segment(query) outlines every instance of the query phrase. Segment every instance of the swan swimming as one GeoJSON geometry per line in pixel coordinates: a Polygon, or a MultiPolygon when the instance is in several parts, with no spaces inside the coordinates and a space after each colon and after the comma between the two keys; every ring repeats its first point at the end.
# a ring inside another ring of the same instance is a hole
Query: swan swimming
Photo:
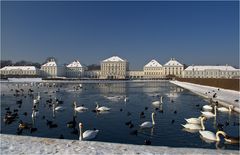
{"type": "Polygon", "coordinates": [[[154,126],[155,124],[154,118],[155,114],[154,111],[151,116],[152,116],[152,122],[147,121],[141,124],[140,127],[141,128],[150,128],[154,126]]]}
{"type": "Polygon", "coordinates": [[[79,123],[79,127],[80,133],[79,140],[82,140],[80,141],[85,140],[89,140],[94,139],[97,135],[99,131],[100,130],[85,130],[87,131],[83,132],[83,124],[81,123],[79,123]]]}
{"type": "Polygon", "coordinates": [[[201,117],[200,120],[200,124],[194,124],[188,123],[184,125],[182,123],[181,125],[185,128],[192,130],[205,130],[205,127],[203,122],[206,118],[205,117],[201,117]]]}
{"type": "Polygon", "coordinates": [[[99,107],[98,103],[96,101],[96,106],[97,104],[96,109],[98,111],[108,111],[112,108],[110,108],[103,106],[99,107]]]}
{"type": "Polygon", "coordinates": [[[222,134],[225,138],[226,134],[226,133],[222,131],[218,131],[215,135],[213,132],[209,131],[199,131],[200,135],[204,138],[212,141],[220,141],[220,139],[219,135],[222,134]]]}
{"type": "Polygon", "coordinates": [[[78,106],[77,108],[76,101],[72,104],[74,104],[74,110],[78,112],[80,112],[88,110],[89,109],[83,106],[78,106]]]}
{"type": "Polygon", "coordinates": [[[153,101],[152,104],[154,105],[158,105],[163,103],[162,98],[163,100],[163,96],[160,97],[160,102],[159,100],[157,101],[153,101]]]}
{"type": "Polygon", "coordinates": [[[201,111],[202,115],[208,118],[216,117],[216,111],[217,107],[215,105],[214,108],[214,113],[210,112],[205,112],[201,111]]]}
{"type": "Polygon", "coordinates": [[[224,107],[221,107],[217,108],[218,111],[223,112],[231,112],[233,107],[232,105],[229,105],[228,108],[224,107]]]}
{"type": "Polygon", "coordinates": [[[204,105],[203,108],[203,110],[207,111],[211,111],[213,109],[212,106],[208,105],[204,105]]]}
{"type": "Polygon", "coordinates": [[[55,104],[53,104],[53,111],[64,111],[66,109],[64,107],[60,106],[55,106],[55,104]]]}
{"type": "Polygon", "coordinates": [[[201,116],[197,118],[191,118],[185,119],[187,123],[194,124],[201,124],[201,117],[204,117],[202,116],[201,116]]]}

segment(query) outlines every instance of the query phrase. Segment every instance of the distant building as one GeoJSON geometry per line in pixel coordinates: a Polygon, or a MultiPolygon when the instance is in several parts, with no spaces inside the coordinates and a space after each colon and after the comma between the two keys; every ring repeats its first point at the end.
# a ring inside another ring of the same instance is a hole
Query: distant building
{"type": "Polygon", "coordinates": [[[226,65],[224,66],[190,66],[186,68],[183,72],[183,77],[186,78],[239,78],[240,76],[240,74],[239,69],[235,69],[235,68],[231,66],[226,65]]]}
{"type": "Polygon", "coordinates": [[[3,75],[10,75],[25,76],[38,76],[40,73],[39,69],[34,66],[6,66],[0,69],[0,74],[3,75]]]}
{"type": "Polygon", "coordinates": [[[160,63],[153,59],[154,60],[152,60],[144,66],[143,70],[144,72],[144,79],[159,79],[165,77],[165,76],[164,72],[163,67],[160,63]]]}
{"type": "Polygon", "coordinates": [[[127,79],[143,79],[144,77],[144,72],[142,71],[128,71],[127,74],[127,79]]]}
{"type": "Polygon", "coordinates": [[[127,71],[129,70],[128,62],[125,60],[124,60],[117,56],[112,56],[114,57],[111,57],[102,61],[101,64],[101,74],[100,78],[103,79],[126,79],[127,75],[127,71]]]}
{"type": "Polygon", "coordinates": [[[84,76],[84,72],[86,67],[82,66],[80,62],[77,60],[74,61],[66,66],[66,75],[67,77],[76,78],[80,78],[84,76]]]}
{"type": "Polygon", "coordinates": [[[184,71],[184,66],[176,60],[174,59],[176,58],[171,58],[168,62],[164,64],[164,72],[165,76],[174,76],[181,77],[182,75],[183,69],[184,71]]]}
{"type": "Polygon", "coordinates": [[[65,76],[65,68],[66,67],[57,65],[57,63],[54,59],[50,59],[49,61],[41,66],[42,76],[44,77],[53,78],[65,76]]]}

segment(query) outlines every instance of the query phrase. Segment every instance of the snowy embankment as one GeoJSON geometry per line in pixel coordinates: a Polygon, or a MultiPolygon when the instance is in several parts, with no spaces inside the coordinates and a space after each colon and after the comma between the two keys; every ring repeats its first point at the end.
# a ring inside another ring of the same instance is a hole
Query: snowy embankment
{"type": "Polygon", "coordinates": [[[6,81],[2,81],[5,82],[42,82],[42,78],[8,78],[8,80],[6,81]]]}
{"type": "Polygon", "coordinates": [[[229,105],[233,105],[234,106],[233,110],[239,113],[240,113],[240,92],[238,91],[231,90],[214,87],[201,85],[186,82],[174,81],[169,81],[172,83],[179,86],[189,90],[197,94],[206,98],[212,98],[215,103],[216,101],[223,106],[228,107],[229,105]],[[215,97],[213,99],[213,97],[215,93],[215,97]]]}
{"type": "Polygon", "coordinates": [[[1,134],[1,154],[27,154],[31,155],[36,154],[67,154],[65,155],[72,154],[164,154],[168,155],[177,154],[234,154],[238,155],[238,151],[232,150],[221,150],[194,148],[176,148],[156,146],[149,146],[135,145],[125,144],[111,143],[99,142],[89,141],[67,140],[53,139],[47,138],[43,138],[23,136],[18,136],[1,134]]]}

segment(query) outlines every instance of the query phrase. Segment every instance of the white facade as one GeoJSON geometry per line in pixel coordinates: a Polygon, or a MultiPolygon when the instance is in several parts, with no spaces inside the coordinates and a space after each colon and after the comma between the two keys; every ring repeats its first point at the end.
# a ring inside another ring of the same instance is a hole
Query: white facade
{"type": "Polygon", "coordinates": [[[92,70],[90,71],[85,71],[84,73],[84,77],[88,78],[99,79],[101,75],[101,71],[99,70],[92,70]]]}
{"type": "Polygon", "coordinates": [[[240,75],[239,70],[240,69],[235,69],[235,68],[231,66],[226,65],[224,66],[190,66],[186,68],[183,72],[183,77],[186,78],[239,78],[240,75]]]}
{"type": "Polygon", "coordinates": [[[112,56],[114,57],[111,57],[102,61],[101,64],[101,79],[125,79],[127,75],[128,67],[128,62],[125,60],[124,60],[117,56],[112,56]]]}
{"type": "Polygon", "coordinates": [[[174,76],[181,77],[182,75],[183,69],[184,71],[184,66],[180,63],[174,58],[172,58],[165,64],[164,65],[164,72],[165,76],[174,76]]]}
{"type": "Polygon", "coordinates": [[[6,66],[0,69],[0,74],[3,75],[29,75],[34,76],[39,75],[40,71],[39,73],[39,69],[34,66],[6,66]]]}
{"type": "Polygon", "coordinates": [[[66,66],[66,75],[67,77],[76,78],[80,78],[84,76],[85,66],[84,68],[78,60],[76,60],[66,66]]]}
{"type": "Polygon", "coordinates": [[[128,79],[143,79],[144,77],[144,72],[142,71],[128,71],[127,74],[128,79]]]}
{"type": "Polygon", "coordinates": [[[65,70],[66,70],[64,66],[58,66],[55,60],[53,59],[50,60],[46,63],[41,66],[42,76],[47,77],[53,78],[60,77],[65,75],[65,70]]]}
{"type": "Polygon", "coordinates": [[[165,75],[163,71],[164,71],[163,68],[163,67],[160,63],[153,59],[154,60],[152,60],[144,66],[143,70],[144,72],[144,78],[147,79],[156,79],[163,78],[165,75]]]}

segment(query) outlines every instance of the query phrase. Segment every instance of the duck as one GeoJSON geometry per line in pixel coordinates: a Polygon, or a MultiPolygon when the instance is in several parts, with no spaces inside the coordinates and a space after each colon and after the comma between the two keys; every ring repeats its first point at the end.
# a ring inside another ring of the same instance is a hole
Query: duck
{"type": "Polygon", "coordinates": [[[231,105],[229,105],[228,108],[224,107],[221,107],[217,108],[218,111],[223,112],[231,112],[233,108],[233,106],[231,105]]]}
{"type": "Polygon", "coordinates": [[[197,118],[191,118],[185,119],[187,123],[194,124],[201,124],[201,120],[200,122],[202,116],[201,116],[197,118]]]}
{"type": "Polygon", "coordinates": [[[186,125],[181,124],[184,128],[192,130],[205,130],[205,127],[203,122],[205,118],[206,117],[201,117],[200,120],[200,124],[193,124],[189,123],[185,124],[186,125]]]}
{"type": "Polygon", "coordinates": [[[147,121],[141,124],[140,127],[141,128],[152,128],[155,124],[154,118],[155,114],[154,112],[151,114],[152,118],[152,122],[147,121]]]}
{"type": "Polygon", "coordinates": [[[160,100],[156,101],[153,101],[152,104],[154,105],[158,105],[163,103],[162,98],[163,100],[163,95],[162,97],[161,95],[160,100]]]}
{"type": "Polygon", "coordinates": [[[31,126],[31,124],[25,123],[21,121],[23,120],[20,120],[19,123],[19,129],[29,129],[31,126]]]}
{"type": "Polygon", "coordinates": [[[85,140],[89,140],[94,139],[97,135],[99,131],[100,130],[85,130],[87,131],[83,132],[83,124],[81,123],[79,123],[79,127],[80,133],[79,139],[80,141],[85,140]]]}
{"type": "Polygon", "coordinates": [[[76,124],[76,121],[74,116],[73,115],[73,120],[68,122],[67,123],[67,127],[70,128],[75,128],[76,124]]]}
{"type": "Polygon", "coordinates": [[[201,136],[205,139],[213,141],[220,141],[220,139],[219,135],[222,134],[225,138],[226,134],[226,133],[222,131],[217,131],[217,133],[216,134],[210,131],[206,131],[200,130],[199,132],[201,136]]]}
{"type": "Polygon", "coordinates": [[[74,110],[78,112],[81,112],[89,110],[87,109],[89,108],[87,108],[83,106],[79,106],[77,107],[76,101],[72,104],[74,104],[74,110]]]}
{"type": "Polygon", "coordinates": [[[212,106],[208,105],[204,105],[203,108],[203,110],[207,111],[211,111],[213,109],[212,106]]]}
{"type": "Polygon", "coordinates": [[[96,105],[97,105],[95,109],[98,111],[108,111],[112,108],[110,108],[103,106],[99,107],[98,103],[96,101],[96,105]]]}
{"type": "Polygon", "coordinates": [[[210,112],[205,112],[201,111],[202,115],[206,117],[207,118],[217,117],[216,116],[216,111],[217,107],[215,105],[214,108],[214,113],[210,112]]]}

